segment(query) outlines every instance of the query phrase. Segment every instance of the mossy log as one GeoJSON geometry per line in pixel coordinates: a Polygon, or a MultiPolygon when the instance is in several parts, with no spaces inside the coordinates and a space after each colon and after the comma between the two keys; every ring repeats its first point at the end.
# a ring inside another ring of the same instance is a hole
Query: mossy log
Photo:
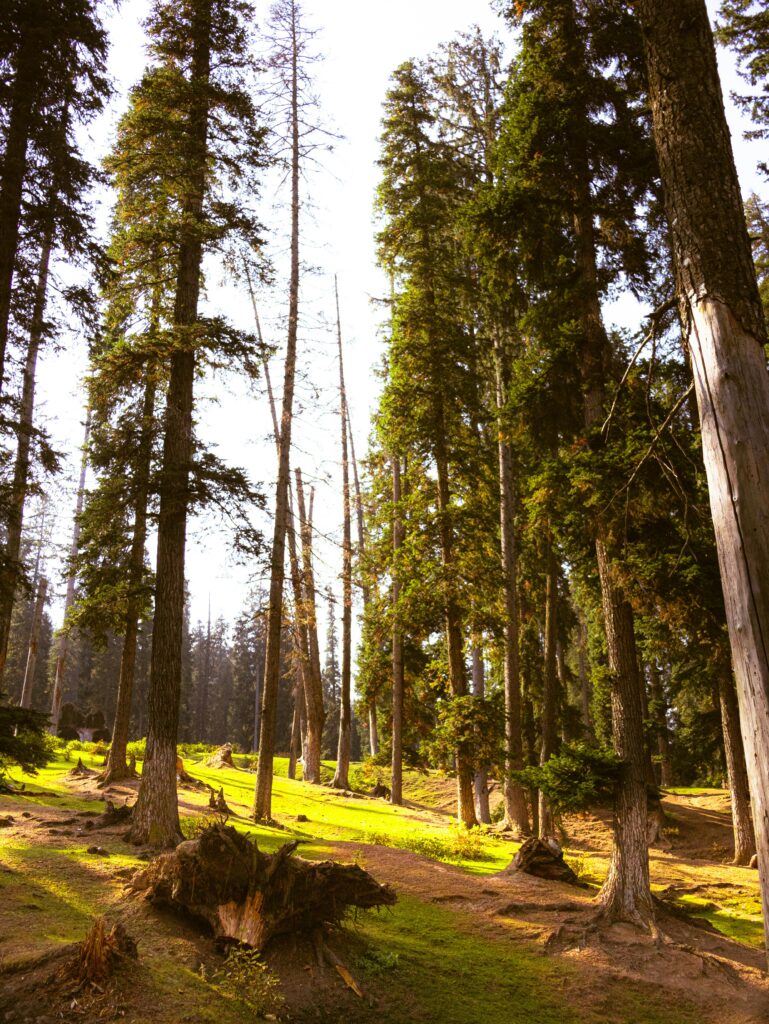
{"type": "Polygon", "coordinates": [[[134,876],[130,887],[156,904],[170,907],[207,922],[216,938],[241,942],[261,951],[274,935],[295,932],[314,932],[319,926],[340,922],[350,907],[367,908],[393,905],[396,901],[395,893],[389,886],[381,885],[359,866],[338,864],[332,861],[312,862],[292,855],[298,844],[290,842],[271,855],[260,852],[256,844],[230,826],[215,824],[203,832],[199,838],[181,843],[173,852],[160,855],[134,876]]]}

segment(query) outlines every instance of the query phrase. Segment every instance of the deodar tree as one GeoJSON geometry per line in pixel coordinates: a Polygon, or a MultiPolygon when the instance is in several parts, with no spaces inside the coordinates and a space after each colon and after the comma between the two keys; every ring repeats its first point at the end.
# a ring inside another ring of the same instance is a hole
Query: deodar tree
{"type": "Polygon", "coordinates": [[[203,366],[202,350],[222,351],[232,358],[248,358],[254,342],[219,319],[204,318],[199,309],[203,253],[218,248],[237,231],[253,246],[258,242],[257,226],[243,198],[255,167],[261,166],[263,134],[248,89],[250,4],[236,0],[192,0],[172,4],[157,0],[148,23],[153,61],[149,74],[156,80],[147,101],[154,105],[153,131],[149,131],[144,155],[166,178],[175,215],[168,227],[174,253],[174,292],[165,345],[167,383],[159,474],[158,535],[152,657],[148,698],[149,728],[146,759],[131,828],[132,840],[160,846],[172,845],[180,836],[176,795],[176,747],[180,694],[185,585],[184,573],[186,529],[191,498],[207,488],[194,464],[193,412],[196,365],[203,366]]]}

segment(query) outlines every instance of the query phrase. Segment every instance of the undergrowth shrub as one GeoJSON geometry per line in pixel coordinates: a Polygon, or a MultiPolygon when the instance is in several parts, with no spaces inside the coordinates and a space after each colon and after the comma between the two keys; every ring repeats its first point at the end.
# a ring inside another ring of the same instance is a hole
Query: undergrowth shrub
{"type": "Polygon", "coordinates": [[[285,1000],[280,991],[280,981],[270,970],[257,951],[243,947],[232,947],[222,967],[213,980],[219,989],[249,1006],[257,1016],[273,1015],[279,1012],[285,1000]]]}
{"type": "Polygon", "coordinates": [[[400,958],[398,953],[371,949],[355,960],[355,967],[359,970],[369,975],[376,976],[384,974],[397,968],[400,958]]]}
{"type": "Polygon", "coordinates": [[[466,860],[483,860],[484,854],[481,832],[470,830],[458,823],[452,823],[447,835],[415,832],[399,835],[370,831],[365,833],[363,841],[370,844],[403,849],[440,861],[454,863],[466,860]]]}

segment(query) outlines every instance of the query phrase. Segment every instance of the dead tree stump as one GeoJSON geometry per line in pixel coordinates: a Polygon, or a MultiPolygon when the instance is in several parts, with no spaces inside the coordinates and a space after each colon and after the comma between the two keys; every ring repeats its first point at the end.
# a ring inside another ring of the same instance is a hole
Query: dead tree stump
{"type": "Polygon", "coordinates": [[[506,872],[520,871],[549,880],[562,881],[573,884],[578,884],[578,878],[574,872],[564,860],[562,849],[555,839],[551,838],[543,839],[532,837],[524,842],[506,872]]]}
{"type": "Polygon", "coordinates": [[[232,745],[228,743],[221,746],[204,762],[206,768],[236,768],[232,758],[232,745]]]}
{"type": "Polygon", "coordinates": [[[97,775],[99,773],[94,770],[87,767],[83,762],[81,757],[78,757],[78,761],[75,767],[72,768],[68,773],[68,777],[77,778],[83,778],[97,775]]]}
{"type": "Polygon", "coordinates": [[[255,843],[231,827],[215,823],[197,839],[183,842],[171,853],[162,854],[134,876],[130,887],[155,904],[167,906],[207,922],[216,938],[241,942],[261,951],[274,935],[293,932],[314,932],[321,926],[340,922],[350,907],[369,908],[394,905],[396,894],[389,886],[381,885],[359,866],[338,864],[332,861],[312,862],[292,855],[297,845],[295,841],[285,845],[272,855],[262,853],[255,843]]]}

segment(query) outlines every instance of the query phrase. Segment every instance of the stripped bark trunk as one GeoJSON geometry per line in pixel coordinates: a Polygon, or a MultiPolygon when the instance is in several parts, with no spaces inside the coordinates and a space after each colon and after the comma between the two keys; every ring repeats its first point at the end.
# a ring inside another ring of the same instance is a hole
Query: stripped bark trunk
{"type": "MultiPolygon", "coordinates": [[[[476,815],[481,824],[491,824],[491,819],[489,801],[489,788],[487,772],[481,768],[476,771],[473,782],[474,788],[476,815]]],[[[475,697],[485,698],[485,675],[482,651],[478,643],[474,643],[472,649],[472,670],[471,674],[472,692],[475,697]]]]}
{"type": "MultiPolygon", "coordinates": [[[[58,649],[55,669],[49,732],[54,736],[57,732],[63,696],[64,680],[69,643],[69,632],[68,615],[75,599],[75,576],[71,570],[67,580],[62,626],[58,640],[58,649]]],[[[77,553],[81,529],[80,518],[83,508],[88,461],[88,445],[91,423],[91,411],[89,407],[86,414],[80,472],[74,516],[73,531],[69,554],[71,565],[77,553]]]]}
{"type": "Polygon", "coordinates": [[[149,497],[155,410],[156,388],[154,373],[150,370],[144,391],[133,504],[134,516],[133,532],[128,567],[128,583],[129,593],[125,617],[115,717],[109,753],[101,781],[102,786],[132,775],[127,762],[127,749],[140,617],[144,601],[140,590],[144,579],[147,527],[147,509],[149,497]]]}
{"type": "Polygon", "coordinates": [[[289,309],[280,434],[280,451],[275,506],[275,514],[270,572],[270,589],[258,765],[255,785],[254,816],[255,820],[270,820],[277,702],[280,671],[280,644],[283,606],[284,563],[289,504],[290,455],[298,322],[299,282],[299,212],[300,137],[298,79],[298,29],[296,4],[291,4],[291,160],[290,177],[291,181],[289,309]]]}
{"type": "Polygon", "coordinates": [[[43,576],[39,579],[33,615],[33,619],[22,691],[20,706],[26,708],[30,707],[32,691],[36,667],[40,632],[47,594],[48,580],[43,576]]]}
{"type": "Polygon", "coordinates": [[[335,276],[335,291],[339,364],[342,469],[343,511],[342,572],[343,594],[341,689],[339,730],[336,770],[332,784],[336,788],[349,789],[349,769],[352,731],[351,708],[351,635],[352,613],[352,555],[350,489],[349,482],[347,403],[344,375],[342,338],[337,281],[335,276]]]}
{"type": "Polygon", "coordinates": [[[173,322],[178,345],[171,357],[164,423],[164,442],[160,476],[155,609],[148,701],[149,727],[143,773],[129,833],[131,840],[163,848],[174,845],[181,837],[177,799],[177,742],[182,666],[182,649],[185,595],[185,549],[190,467],[193,453],[193,392],[195,372],[195,351],[186,340],[197,321],[203,246],[201,227],[206,191],[209,110],[207,89],[210,73],[212,18],[212,0],[203,0],[194,7],[192,27],[192,53],[190,81],[194,91],[187,128],[191,159],[189,188],[183,204],[173,322]]]}
{"type": "Polygon", "coordinates": [[[766,332],[723,102],[706,0],[680,0],[672,6],[658,0],[639,0],[636,6],[643,31],[654,132],[672,237],[680,313],[692,367],[740,713],[740,719],[751,794],[766,938],[769,943],[769,588],[769,385],[764,348],[766,332]]]}
{"type": "Polygon", "coordinates": [[[393,479],[393,567],[391,576],[392,602],[392,720],[391,803],[401,805],[403,801],[402,792],[402,761],[404,682],[403,641],[399,607],[401,586],[400,579],[400,551],[404,538],[404,532],[401,508],[401,473],[400,456],[396,456],[391,459],[393,479]]]}
{"type": "Polygon", "coordinates": [[[503,786],[506,825],[521,836],[529,832],[529,818],[524,788],[510,778],[510,773],[524,768],[519,641],[519,620],[517,586],[517,555],[514,518],[515,506],[512,449],[502,429],[502,413],[506,398],[505,369],[501,345],[497,341],[494,346],[498,429],[498,452],[500,495],[500,541],[503,578],[504,620],[504,669],[505,729],[505,775],[503,786]]]}
{"type": "MultiPolygon", "coordinates": [[[[307,637],[307,668],[305,698],[307,710],[307,762],[305,766],[306,781],[316,784],[321,782],[320,770],[323,727],[325,716],[317,623],[317,613],[313,559],[311,498],[309,515],[306,507],[301,472],[298,467],[295,472],[302,552],[301,592],[303,622],[307,637]]],[[[294,545],[292,521],[289,534],[290,544],[294,545]]]]}
{"type": "Polygon", "coordinates": [[[17,448],[5,525],[6,538],[0,575],[0,689],[5,668],[13,609],[22,571],[20,559],[24,509],[28,489],[31,443],[33,431],[37,357],[42,339],[49,269],[53,238],[53,226],[49,225],[46,230],[40,253],[33,310],[24,368],[17,438],[17,448]]]}
{"type": "MultiPolygon", "coordinates": [[[[543,695],[541,726],[540,765],[544,765],[556,752],[557,740],[558,685],[556,669],[557,619],[558,588],[557,583],[557,564],[554,553],[552,540],[549,536],[546,541],[546,588],[545,611],[543,695]]],[[[555,835],[555,823],[550,803],[541,790],[538,797],[539,809],[539,830],[538,834],[540,838],[551,837],[555,835]]]]}

